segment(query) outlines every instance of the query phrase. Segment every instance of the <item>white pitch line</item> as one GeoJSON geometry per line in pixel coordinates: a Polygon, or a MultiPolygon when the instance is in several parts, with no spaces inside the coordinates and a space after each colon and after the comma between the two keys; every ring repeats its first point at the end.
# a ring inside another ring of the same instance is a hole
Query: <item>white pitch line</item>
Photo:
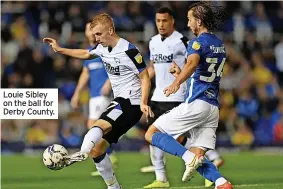
{"type": "MultiPolygon", "coordinates": [[[[244,187],[242,188],[247,187],[258,187],[268,185],[277,185],[275,184],[242,184],[238,185],[232,185],[235,187],[244,187]]],[[[204,188],[204,186],[187,186],[183,187],[170,187],[170,189],[191,189],[204,188]]],[[[136,189],[144,189],[142,188],[133,188],[136,189]]]]}

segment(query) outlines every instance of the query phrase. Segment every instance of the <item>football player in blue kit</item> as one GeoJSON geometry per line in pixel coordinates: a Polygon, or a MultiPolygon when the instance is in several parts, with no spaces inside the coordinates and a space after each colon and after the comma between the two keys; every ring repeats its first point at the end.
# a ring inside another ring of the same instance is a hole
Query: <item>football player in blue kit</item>
{"type": "Polygon", "coordinates": [[[218,126],[219,116],[219,105],[218,100],[219,86],[226,58],[226,52],[223,42],[218,38],[212,32],[223,19],[223,13],[221,9],[215,10],[213,6],[205,2],[199,2],[194,4],[189,8],[188,15],[188,26],[196,37],[189,42],[187,50],[188,52],[187,62],[181,72],[175,76],[177,77],[170,86],[164,89],[164,93],[168,96],[177,92],[181,84],[186,81],[188,86],[186,97],[184,102],[158,118],[149,128],[145,136],[146,140],[155,146],[173,155],[178,156],[184,160],[186,168],[182,180],[185,181],[190,180],[196,170],[207,179],[215,183],[215,189],[232,189],[233,185],[221,175],[213,163],[204,157],[205,152],[215,148],[216,138],[216,130],[218,126]],[[191,135],[190,142],[190,146],[189,150],[176,141],[177,138],[188,131],[191,135]]]}

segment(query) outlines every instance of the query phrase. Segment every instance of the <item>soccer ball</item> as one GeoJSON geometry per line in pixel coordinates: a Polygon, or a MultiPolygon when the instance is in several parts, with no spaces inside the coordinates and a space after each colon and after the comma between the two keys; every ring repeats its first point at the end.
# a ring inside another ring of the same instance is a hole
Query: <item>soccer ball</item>
{"type": "Polygon", "coordinates": [[[43,153],[43,162],[46,167],[52,170],[59,170],[63,168],[63,165],[62,161],[64,156],[68,155],[68,152],[65,147],[62,146],[57,144],[53,144],[53,145],[47,147],[45,151],[43,153]]]}

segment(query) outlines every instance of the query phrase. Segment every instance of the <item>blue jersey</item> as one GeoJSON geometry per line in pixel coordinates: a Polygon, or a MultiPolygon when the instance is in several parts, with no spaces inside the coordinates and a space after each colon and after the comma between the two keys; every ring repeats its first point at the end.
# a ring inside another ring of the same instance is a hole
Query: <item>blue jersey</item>
{"type": "Polygon", "coordinates": [[[108,77],[107,73],[103,65],[101,58],[94,58],[96,59],[88,60],[84,61],[84,62],[83,66],[87,68],[89,72],[89,84],[90,94],[91,98],[99,96],[101,96],[101,90],[108,77]]]}
{"type": "Polygon", "coordinates": [[[197,54],[201,57],[198,65],[195,71],[192,76],[188,79],[187,83],[188,87],[187,89],[187,93],[185,97],[186,102],[191,102],[197,99],[203,100],[209,103],[214,105],[219,106],[218,98],[219,90],[219,86],[222,75],[223,69],[226,59],[226,51],[223,42],[219,39],[213,34],[209,33],[202,33],[199,37],[195,38],[189,42],[187,50],[189,55],[193,54],[197,54]]]}

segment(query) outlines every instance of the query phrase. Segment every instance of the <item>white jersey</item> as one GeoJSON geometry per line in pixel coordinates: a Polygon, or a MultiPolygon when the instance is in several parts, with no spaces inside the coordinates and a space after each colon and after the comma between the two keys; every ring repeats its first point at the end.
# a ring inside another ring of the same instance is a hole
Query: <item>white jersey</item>
{"type": "Polygon", "coordinates": [[[175,61],[178,66],[183,69],[187,56],[187,48],[186,50],[188,39],[178,32],[174,31],[171,35],[163,40],[160,34],[157,35],[151,38],[149,45],[150,55],[150,59],[153,63],[155,72],[155,77],[156,87],[153,94],[151,100],[161,102],[165,101],[176,102],[183,102],[187,87],[185,82],[181,85],[179,90],[174,94],[172,94],[168,97],[166,97],[163,91],[167,87],[171,85],[175,78],[169,71],[172,61],[175,61]]]}
{"type": "Polygon", "coordinates": [[[100,56],[104,64],[106,71],[107,71],[114,95],[114,98],[121,97],[126,99],[130,99],[131,103],[134,105],[139,105],[141,100],[141,82],[139,77],[139,73],[143,71],[146,67],[145,63],[142,56],[139,51],[136,47],[126,40],[121,37],[116,45],[112,50],[108,47],[104,47],[100,44],[90,50],[90,55],[96,55],[100,56]]]}

